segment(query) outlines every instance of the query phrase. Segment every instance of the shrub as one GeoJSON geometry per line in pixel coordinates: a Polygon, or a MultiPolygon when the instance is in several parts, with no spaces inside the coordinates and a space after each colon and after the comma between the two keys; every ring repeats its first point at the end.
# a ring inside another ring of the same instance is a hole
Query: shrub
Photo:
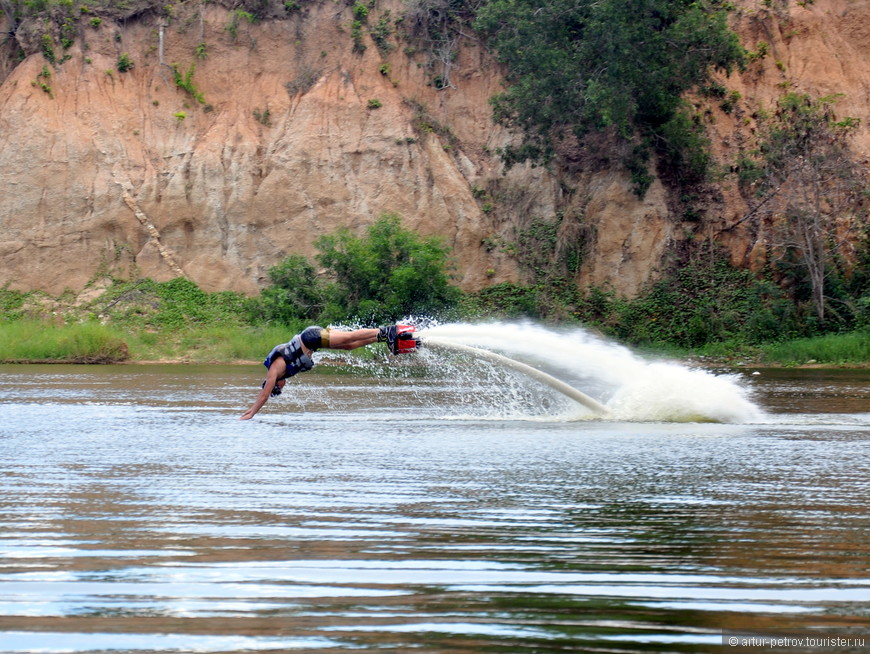
{"type": "Polygon", "coordinates": [[[255,305],[256,316],[267,321],[287,324],[301,320],[316,320],[324,309],[326,303],[324,282],[319,279],[313,266],[302,255],[291,255],[279,264],[269,269],[268,274],[271,284],[263,290],[255,305]]]}
{"type": "Polygon", "coordinates": [[[800,315],[794,304],[775,284],[755,278],[752,272],[731,267],[726,257],[698,256],[649,287],[645,292],[633,299],[620,298],[597,290],[578,309],[578,317],[601,327],[621,340],[635,344],[670,344],[692,348],[715,342],[732,341],[748,344],[757,344],[803,335],[800,315]]]}
{"type": "Polygon", "coordinates": [[[387,54],[393,50],[395,46],[389,42],[391,31],[390,25],[391,15],[389,10],[385,10],[375,27],[371,29],[370,33],[372,39],[382,53],[387,54]]]}
{"type": "Polygon", "coordinates": [[[267,107],[262,113],[259,109],[254,109],[252,113],[255,119],[261,124],[265,126],[271,126],[271,118],[270,120],[271,112],[267,107]]]}
{"type": "Polygon", "coordinates": [[[249,302],[242,294],[231,292],[206,293],[193,282],[183,277],[179,277],[166,282],[156,282],[150,278],[128,283],[116,283],[94,303],[91,309],[94,314],[109,317],[113,323],[130,326],[172,330],[212,324],[231,325],[248,324],[250,320],[249,302]]]}
{"type": "Polygon", "coordinates": [[[510,318],[515,317],[534,317],[538,316],[537,305],[537,290],[533,287],[504,282],[484,289],[475,294],[469,301],[469,312],[510,318]]]}
{"type": "Polygon", "coordinates": [[[134,64],[130,57],[128,53],[124,53],[120,55],[117,64],[117,70],[122,73],[130,71],[134,66],[134,64]]]}
{"type": "Polygon", "coordinates": [[[197,89],[193,82],[193,76],[195,72],[195,63],[192,63],[187,72],[182,75],[176,63],[171,66],[173,72],[174,80],[176,87],[181,88],[193,97],[198,103],[203,104],[205,103],[204,95],[197,89]]]}
{"type": "Polygon", "coordinates": [[[369,13],[369,9],[367,5],[361,2],[357,1],[353,7],[353,14],[356,19],[360,21],[366,21],[369,13]]]}
{"type": "Polygon", "coordinates": [[[305,65],[300,68],[298,77],[284,85],[291,97],[307,92],[315,85],[322,75],[322,70],[305,65]]]}
{"type": "Polygon", "coordinates": [[[205,293],[193,282],[183,277],[178,277],[169,281],[161,283],[153,283],[153,290],[158,300],[158,311],[149,319],[152,324],[163,327],[176,328],[214,323],[235,324],[246,321],[245,300],[241,294],[231,292],[205,293]]]}
{"type": "Polygon", "coordinates": [[[459,289],[451,285],[448,271],[451,250],[441,239],[434,237],[422,237],[402,227],[400,217],[395,214],[385,214],[369,227],[364,237],[355,236],[345,229],[318,239],[316,245],[320,252],[316,260],[328,269],[334,281],[330,291],[331,307],[327,307],[326,318],[330,320],[354,317],[364,321],[395,320],[413,314],[433,315],[455,307],[461,295],[459,289]]]}
{"type": "Polygon", "coordinates": [[[703,181],[707,174],[711,158],[709,147],[710,141],[697,115],[691,114],[685,107],[675,112],[658,130],[657,149],[663,159],[661,168],[669,176],[676,178],[681,184],[690,184],[703,181]]]}
{"type": "Polygon", "coordinates": [[[23,305],[29,294],[17,291],[9,290],[7,284],[0,288],[0,321],[15,320],[20,318],[23,314],[23,305]]]}
{"type": "Polygon", "coordinates": [[[353,43],[352,51],[358,54],[362,54],[368,47],[362,42],[363,34],[363,22],[360,20],[354,20],[351,25],[351,35],[353,43]]]}

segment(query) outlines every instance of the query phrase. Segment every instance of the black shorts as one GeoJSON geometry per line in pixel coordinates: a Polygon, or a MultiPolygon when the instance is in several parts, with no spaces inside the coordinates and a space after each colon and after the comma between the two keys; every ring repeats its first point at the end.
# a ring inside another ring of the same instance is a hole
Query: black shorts
{"type": "Polygon", "coordinates": [[[309,326],[299,334],[303,345],[314,352],[320,348],[329,348],[329,329],[316,326],[309,326]]]}

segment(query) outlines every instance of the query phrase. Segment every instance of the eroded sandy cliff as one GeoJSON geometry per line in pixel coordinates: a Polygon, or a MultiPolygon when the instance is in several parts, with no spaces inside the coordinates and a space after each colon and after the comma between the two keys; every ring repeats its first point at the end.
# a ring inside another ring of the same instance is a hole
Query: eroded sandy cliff
{"type": "MultiPolygon", "coordinates": [[[[0,91],[0,285],[53,292],[82,288],[98,274],[142,275],[164,280],[184,273],[207,290],[230,289],[253,293],[265,281],[267,269],[291,253],[314,254],[313,240],[342,226],[360,231],[384,211],[401,214],[407,225],[423,233],[444,235],[454,250],[465,289],[522,277],[511,244],[530,222],[568,215],[559,228],[563,239],[585,239],[580,280],[632,295],[653,276],[669,249],[682,240],[714,238],[729,247],[735,260],[746,262],[762,234],[744,229],[721,231],[748,210],[729,180],[716,187],[703,220],[684,221],[658,180],[642,201],[633,194],[627,172],[620,167],[549,170],[519,165],[505,173],[495,152],[512,137],[491,122],[488,98],[500,88],[500,71],[482,45],[469,38],[462,46],[450,76],[455,88],[437,89],[424,55],[392,36],[393,50],[385,55],[368,39],[364,53],[352,51],[351,9],[343,4],[312,3],[293,15],[249,23],[218,4],[175,4],[172,18],[147,13],[81,28],[63,63],[51,65],[39,51],[40,27],[21,24],[17,38],[32,52],[22,62],[3,61],[0,91]],[[194,66],[188,91],[176,86],[172,64],[183,77],[194,66]],[[116,70],[124,52],[135,65],[127,73],[116,70]]],[[[742,95],[739,112],[711,108],[717,156],[725,163],[753,137],[752,108],[773,103],[786,79],[797,89],[815,94],[844,93],[839,109],[863,121],[855,144],[866,154],[870,149],[870,0],[823,0],[762,21],[748,2],[736,24],[748,48],[761,39],[771,44],[772,54],[724,82],[742,95]]],[[[369,22],[389,11],[400,17],[402,4],[382,1],[369,22]]]]}

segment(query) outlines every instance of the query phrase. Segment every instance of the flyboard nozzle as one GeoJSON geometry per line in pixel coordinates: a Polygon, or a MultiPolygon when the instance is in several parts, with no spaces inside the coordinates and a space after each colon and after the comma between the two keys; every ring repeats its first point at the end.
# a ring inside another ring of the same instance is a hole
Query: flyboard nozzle
{"type": "Polygon", "coordinates": [[[418,336],[415,335],[416,329],[415,325],[407,325],[397,324],[397,337],[395,354],[404,354],[416,352],[417,348],[421,343],[418,336]]]}

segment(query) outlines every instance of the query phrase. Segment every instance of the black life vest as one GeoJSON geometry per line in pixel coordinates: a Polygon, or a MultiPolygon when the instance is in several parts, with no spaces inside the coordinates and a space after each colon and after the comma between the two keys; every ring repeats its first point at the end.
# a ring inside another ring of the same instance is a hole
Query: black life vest
{"type": "Polygon", "coordinates": [[[299,373],[310,370],[314,365],[312,358],[303,352],[301,339],[297,334],[290,342],[276,346],[269,354],[264,361],[264,365],[268,370],[278,355],[284,359],[286,365],[286,373],[277,379],[286,379],[299,373]]]}

